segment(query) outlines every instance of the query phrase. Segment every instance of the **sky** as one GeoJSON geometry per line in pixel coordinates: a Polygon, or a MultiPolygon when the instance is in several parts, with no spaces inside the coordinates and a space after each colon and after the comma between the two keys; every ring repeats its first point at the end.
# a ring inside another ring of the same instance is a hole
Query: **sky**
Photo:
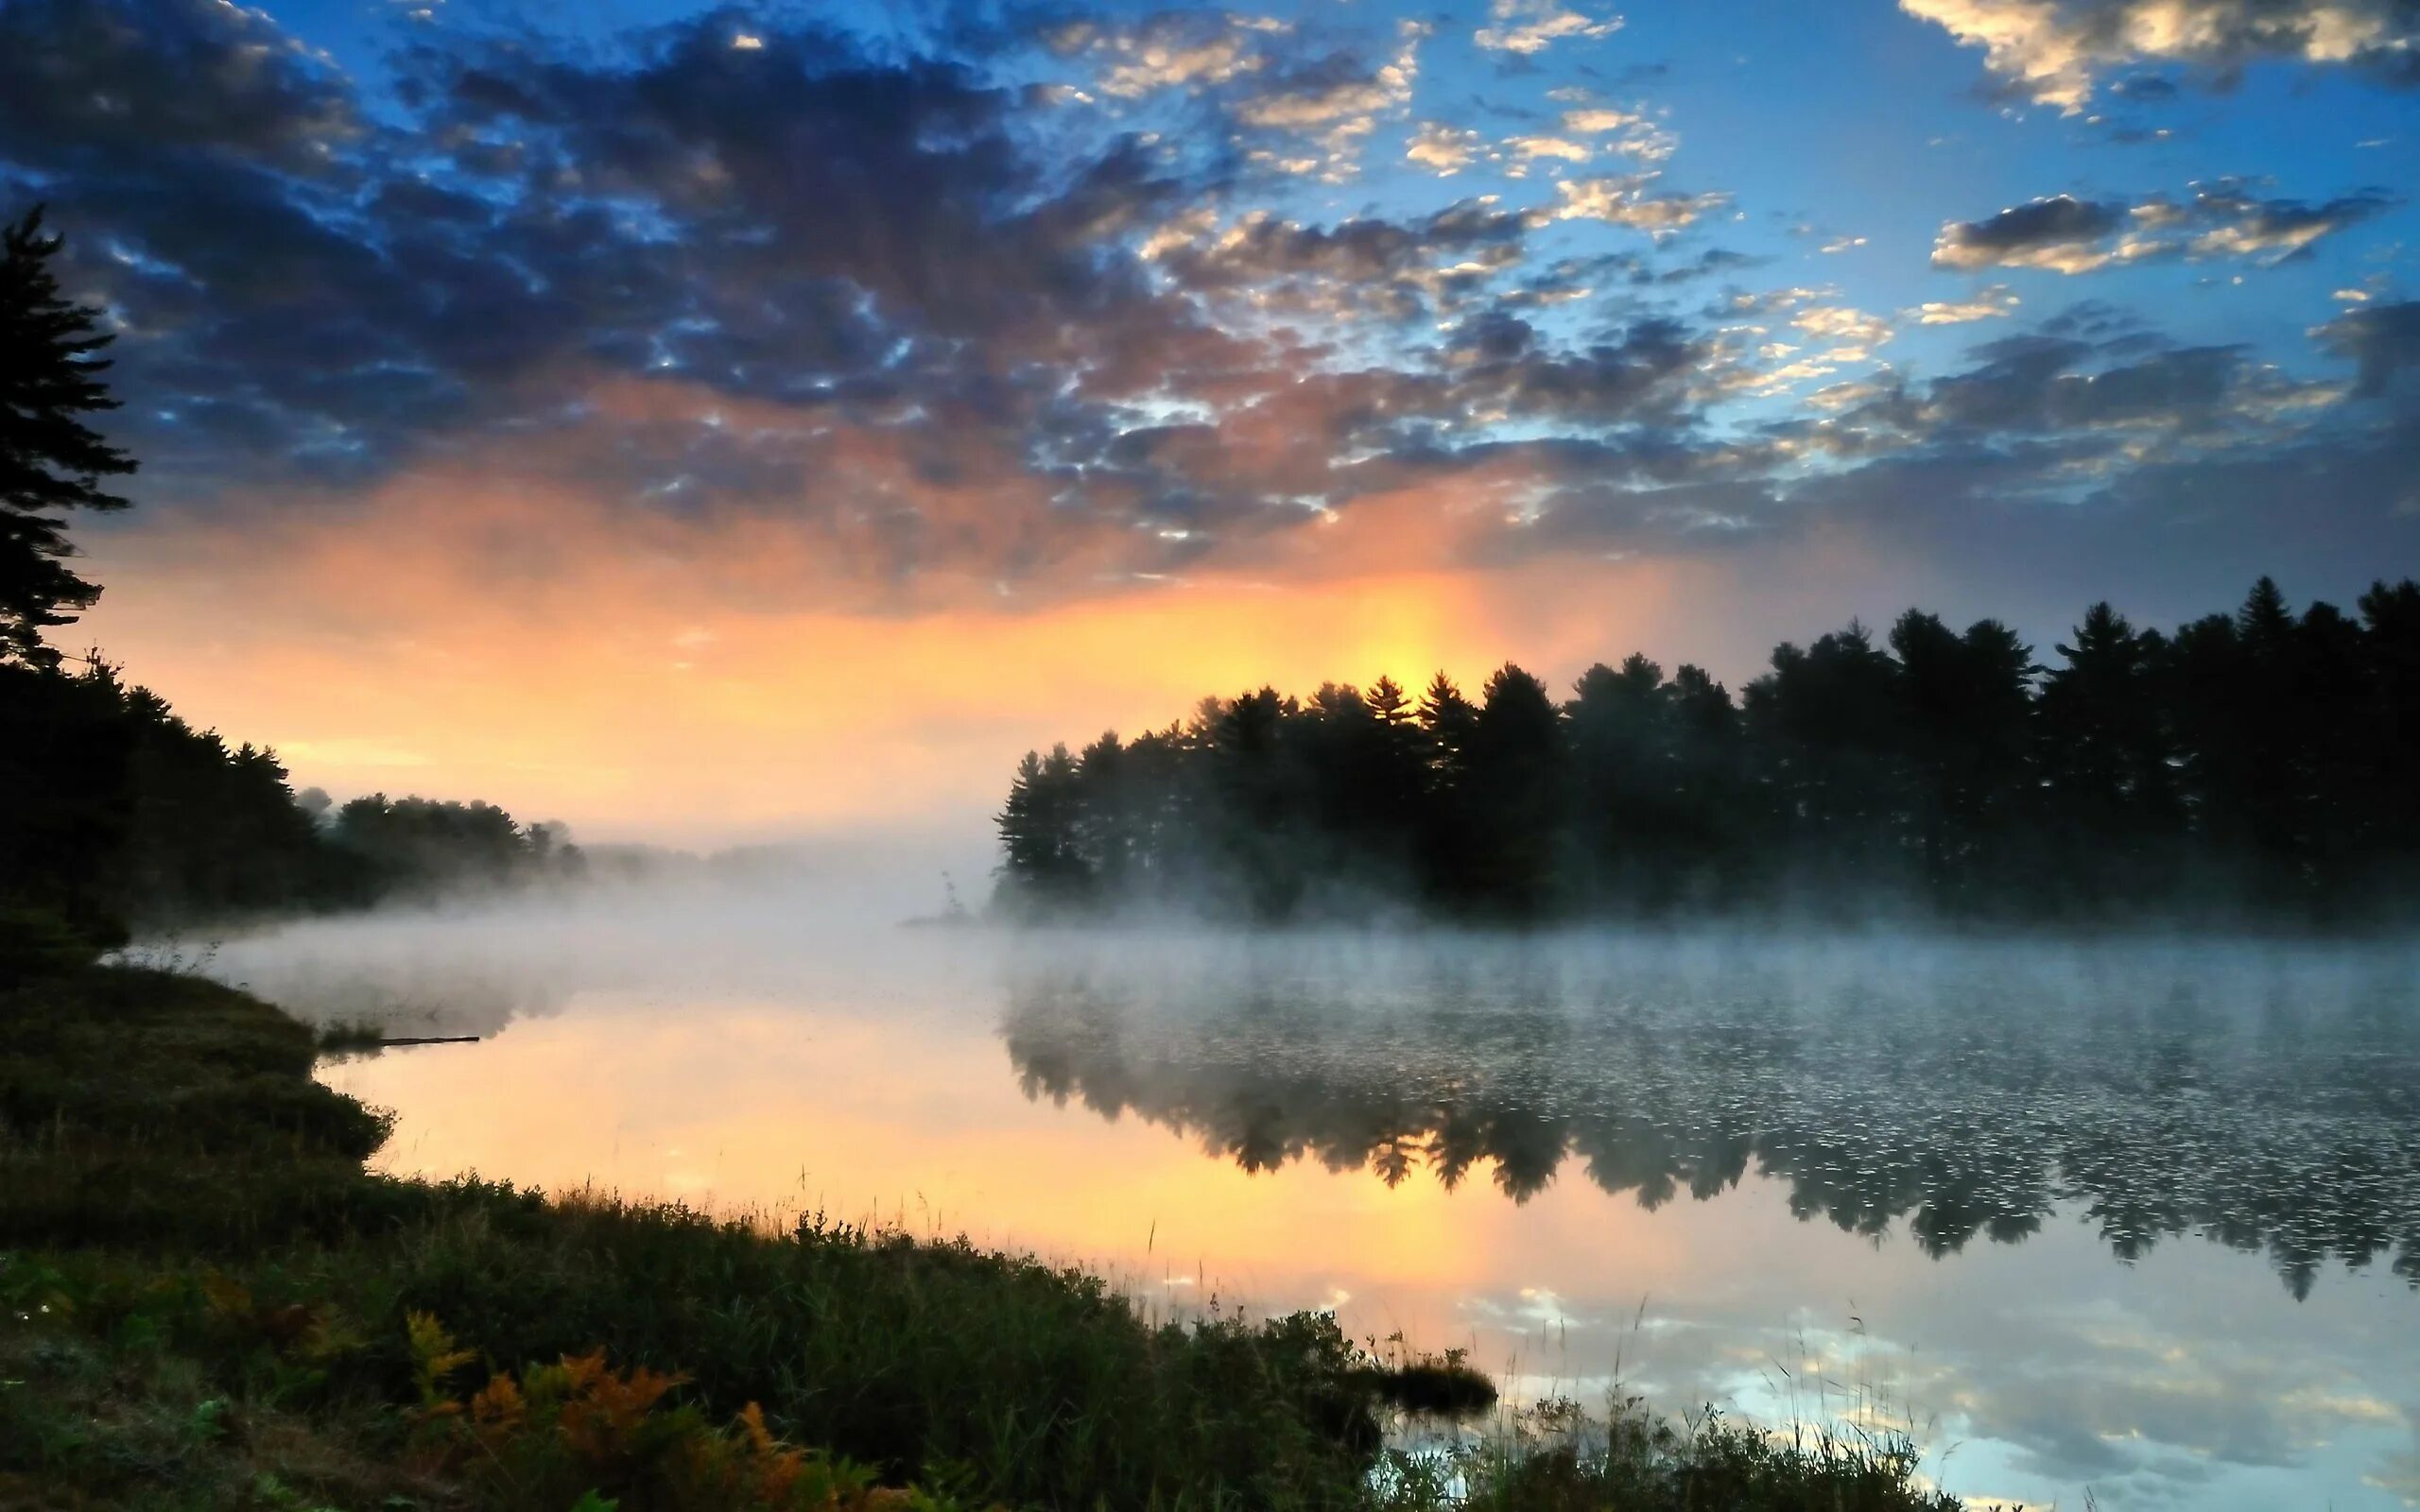
{"type": "Polygon", "coordinates": [[[1168,724],[1207,694],[1527,665],[1558,683],[1635,650],[1745,682],[1776,643],[1922,606],[2016,625],[2044,658],[2095,598],[2162,626],[2232,604],[2265,572],[2300,603],[2420,569],[2420,6],[2410,0],[1729,0],[1624,8],[1539,0],[1404,8],[1344,0],[1220,10],[1054,4],[701,8],[655,0],[509,6],[491,0],[8,0],[0,6],[0,206],[43,203],[70,242],[64,278],[118,333],[111,437],[142,458],[132,510],[78,527],[102,604],[59,640],[99,647],[199,724],[279,748],[301,785],[487,799],[593,837],[711,844],[879,826],[978,827],[1026,747],[1168,724]]]}

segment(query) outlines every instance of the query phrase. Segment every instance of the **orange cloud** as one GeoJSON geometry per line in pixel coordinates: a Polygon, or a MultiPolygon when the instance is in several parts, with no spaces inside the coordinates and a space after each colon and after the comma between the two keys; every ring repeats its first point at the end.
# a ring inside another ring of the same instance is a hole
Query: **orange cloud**
{"type": "MultiPolygon", "coordinates": [[[[766,514],[684,517],[610,506],[496,476],[458,473],[409,479],[359,502],[230,520],[160,514],[93,541],[93,569],[110,590],[80,632],[199,724],[279,747],[300,785],[488,798],[527,817],[563,817],[587,835],[704,842],[915,818],[979,824],[1017,756],[1031,747],[1181,719],[1201,696],[1270,683],[1305,692],[1325,679],[1421,681],[1440,666],[1473,683],[1509,655],[1555,677],[1664,636],[1708,570],[1639,562],[1551,563],[1488,573],[1439,569],[1471,507],[1413,494],[1367,500],[1332,526],[1291,532],[1255,562],[1178,581],[1110,583],[1095,597],[1039,606],[978,583],[917,593],[936,606],[886,612],[829,591],[817,532],[766,514]]],[[[1461,490],[1490,508],[1486,485],[1461,490]]]]}

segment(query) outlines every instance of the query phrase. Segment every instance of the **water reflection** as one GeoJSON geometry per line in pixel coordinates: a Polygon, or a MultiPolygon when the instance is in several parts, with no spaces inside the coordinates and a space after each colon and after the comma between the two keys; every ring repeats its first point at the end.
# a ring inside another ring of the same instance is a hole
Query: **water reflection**
{"type": "Polygon", "coordinates": [[[2329,1263],[2386,1264],[2420,1287],[2420,1047],[2403,958],[2307,960],[2263,952],[2118,951],[2085,963],[2039,961],[2025,945],[1972,945],[1884,954],[1798,947],[1665,945],[1542,953],[1467,943],[1372,953],[1308,945],[1248,954],[1050,954],[1011,973],[1003,1034],[1026,1094],[1167,1125],[1252,1172],[1306,1160],[1397,1184],[1423,1173],[1452,1190],[1481,1166],[1510,1199],[1526,1202],[1574,1161],[1589,1181],[1654,1210],[1682,1193],[1702,1200],[1735,1187],[1753,1169],[1786,1182],[1794,1214],[1876,1237],[1899,1224],[1928,1255],[2027,1238],[2059,1204],[2077,1204],[2118,1257],[2133,1260],[2163,1238],[2197,1232],[2241,1249],[2264,1249],[2298,1298],[2329,1263]]]}
{"type": "Polygon", "coordinates": [[[1151,1307],[1216,1296],[1260,1309],[1332,1305],[1351,1332],[1472,1349],[1519,1398],[1626,1383],[1670,1406],[1711,1401],[1770,1420],[1888,1411],[1937,1451],[1927,1469],[1963,1495],[2121,1507],[2393,1509],[2418,1493],[2420,1298],[2411,1292],[2417,1076],[2411,953],[1777,940],[1050,938],[889,929],[770,893],[434,918],[329,919],[227,946],[213,968],[301,1012],[489,1037],[327,1067],[330,1082],[400,1114],[389,1167],[755,1205],[891,1218],[1102,1268],[1151,1307]]]}

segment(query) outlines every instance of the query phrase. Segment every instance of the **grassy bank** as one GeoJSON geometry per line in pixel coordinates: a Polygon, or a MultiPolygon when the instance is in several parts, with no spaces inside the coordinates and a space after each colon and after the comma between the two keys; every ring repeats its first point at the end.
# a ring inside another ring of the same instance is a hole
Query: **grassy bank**
{"type": "Polygon", "coordinates": [[[1149,1325],[1098,1279],[1028,1260],[807,1220],[780,1234],[668,1206],[543,1199],[498,1184],[396,1181],[362,1168],[388,1130],[380,1116],[312,1081],[313,1034],[257,1000],[193,978],[97,967],[51,975],[0,993],[0,1505],[41,1508],[652,1509],[784,1507],[1951,1507],[1920,1492],[1896,1445],[1781,1442],[1717,1424],[1680,1434],[1634,1410],[1584,1431],[1532,1432],[1449,1456],[1403,1456],[1381,1449],[1382,1427],[1403,1399],[1467,1385],[1432,1371],[1403,1375],[1354,1348],[1324,1314],[1149,1325]]]}

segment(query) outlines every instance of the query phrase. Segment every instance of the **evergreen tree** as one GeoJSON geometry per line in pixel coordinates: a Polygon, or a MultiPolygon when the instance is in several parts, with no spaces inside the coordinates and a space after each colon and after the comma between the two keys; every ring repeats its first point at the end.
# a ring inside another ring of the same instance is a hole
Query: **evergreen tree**
{"type": "Polygon", "coordinates": [[[2295,788],[2297,859],[2305,873],[2308,902],[2320,918],[2360,912],[2369,905],[2363,890],[2377,859],[2377,813],[2371,807],[2368,753],[2380,735],[2369,648],[2362,627],[2330,603],[2313,602],[2292,629],[2290,686],[2297,747],[2290,758],[2295,788]]]}
{"type": "Polygon", "coordinates": [[[1466,759],[1467,808],[1474,822],[1471,883],[1487,909],[1524,919],[1541,916],[1558,902],[1568,792],[1568,748],[1560,711],[1542,680],[1509,662],[1490,678],[1470,737],[1466,759]]]}
{"type": "Polygon", "coordinates": [[[2187,624],[2171,638],[2135,627],[2104,603],[2088,610],[2047,675],[2009,626],[1981,619],[1959,633],[1919,609],[1899,617],[1884,648],[1856,623],[1804,648],[1785,643],[1738,701],[1702,669],[1685,665],[1668,679],[1643,655],[1588,669],[1560,707],[1535,677],[1507,663],[1475,705],[1441,672],[1416,708],[1397,683],[1324,684],[1305,703],[1264,688],[1233,700],[1205,699],[1193,721],[1125,745],[1104,735],[1079,758],[1029,756],[1003,810],[1004,898],[1081,904],[1157,899],[1269,920],[1369,902],[1394,891],[1443,913],[1524,919],[1580,910],[1634,916],[1773,901],[1849,910],[1880,905],[1989,917],[2100,919],[2119,906],[2216,919],[2253,910],[2308,921],[2379,922],[2407,916],[2420,897],[2420,804],[2410,778],[2420,753],[2420,585],[2373,586],[2358,622],[2321,603],[2297,615],[2266,579],[2237,611],[2187,624]]]}
{"type": "Polygon", "coordinates": [[[1304,896],[1308,869],[1302,844],[1312,808],[1298,741],[1288,727],[1300,713],[1299,706],[1267,686],[1228,702],[1210,727],[1206,760],[1214,827],[1208,849],[1225,876],[1242,889],[1237,904],[1254,919],[1287,918],[1304,896]]]}
{"type": "Polygon", "coordinates": [[[2032,664],[2030,648],[1997,621],[1979,621],[1962,636],[1954,634],[1935,616],[1910,609],[1894,626],[1889,641],[1900,666],[1901,714],[1912,843],[1931,902],[1948,907],[1973,907],[1980,890],[2005,877],[2010,841],[2027,797],[2032,664]]]}
{"type": "Polygon", "coordinates": [[[1670,875],[1665,890],[1672,902],[1699,908],[1743,900],[1763,837],[1755,828],[1757,809],[1745,767],[1740,714],[1727,689],[1701,667],[1685,663],[1675,670],[1668,688],[1666,715],[1670,727],[1670,875]]]}
{"type": "Polygon", "coordinates": [[[1579,679],[1566,712],[1574,772],[1575,864],[1582,870],[1586,891],[1627,906],[1652,906],[1669,871],[1668,860],[1674,842],[1675,751],[1668,695],[1658,665],[1635,653],[1616,671],[1598,662],[1579,679]]]}
{"type": "Polygon", "coordinates": [[[2138,631],[2106,601],[2093,605],[2059,652],[2064,663],[2047,672],[2041,688],[2035,753],[2048,827],[2044,845],[2058,859],[2056,884],[2083,910],[2096,912],[2120,901],[2150,898],[2174,882],[2186,816],[2175,771],[2176,748],[2161,687],[2169,643],[2155,631],[2138,631]]]}
{"type": "Polygon", "coordinates": [[[1417,850],[1424,816],[1427,769],[1425,748],[1426,739],[1418,713],[1403,688],[1383,675],[1370,689],[1366,700],[1376,726],[1370,761],[1359,776],[1367,791],[1372,824],[1385,841],[1384,870],[1401,880],[1409,880],[1417,850]]]}
{"type": "MultiPolygon", "coordinates": [[[[2420,860],[2420,784],[2411,775],[2420,771],[2420,583],[2408,578],[2394,586],[2378,581],[2360,600],[2372,712],[2359,747],[2362,757],[2360,779],[2361,804],[2376,831],[2372,846],[2373,887],[2399,885],[2407,897],[2417,881],[2411,870],[2420,860]]],[[[2373,907],[2385,899],[2374,894],[2373,907]]]]}
{"type": "Polygon", "coordinates": [[[1910,825],[1900,669],[1859,623],[1853,623],[1803,649],[1787,642],[1772,652],[1772,670],[1750,684],[1744,701],[1771,831],[1785,850],[1777,859],[1805,901],[1820,906],[1848,905],[1898,889],[1904,882],[1905,833],[1910,825]]]}
{"type": "Polygon", "coordinates": [[[1011,912],[1025,915],[1045,914],[1074,906],[1086,899],[1090,876],[1077,845],[1076,764],[1063,744],[1046,756],[1029,750],[1021,763],[1008,799],[996,820],[1003,846],[1003,902],[1011,912]]]}
{"type": "Polygon", "coordinates": [[[2309,894],[2308,829],[2312,802],[2307,730],[2301,717],[2297,623],[2275,582],[2263,576],[2234,615],[2211,615],[2181,628],[2172,644],[2169,674],[2180,741],[2184,783],[2204,868],[2224,887],[2268,906],[2288,906],[2309,894]]]}
{"type": "Polygon", "coordinates": [[[1106,896],[1130,897],[1139,868],[1146,796],[1137,790],[1127,750],[1114,731],[1108,731],[1081,751],[1076,763],[1072,844],[1089,875],[1106,896]]]}
{"type": "Polygon", "coordinates": [[[1418,716],[1425,747],[1423,751],[1425,809],[1418,844],[1424,896],[1452,906],[1468,907],[1479,890],[1475,874],[1476,818],[1472,812],[1468,764],[1479,713],[1443,669],[1435,674],[1423,697],[1418,716]]]}
{"type": "Polygon", "coordinates": [[[43,212],[38,208],[0,232],[0,659],[55,667],[59,654],[42,642],[43,631],[67,624],[97,599],[99,589],[70,571],[65,514],[75,509],[121,509],[129,501],[103,489],[102,479],[132,472],[136,464],[78,418],[117,407],[100,376],[111,365],[98,355],[114,337],[101,331],[95,310],[63,298],[50,264],[61,248],[61,238],[43,232],[43,212]]]}

